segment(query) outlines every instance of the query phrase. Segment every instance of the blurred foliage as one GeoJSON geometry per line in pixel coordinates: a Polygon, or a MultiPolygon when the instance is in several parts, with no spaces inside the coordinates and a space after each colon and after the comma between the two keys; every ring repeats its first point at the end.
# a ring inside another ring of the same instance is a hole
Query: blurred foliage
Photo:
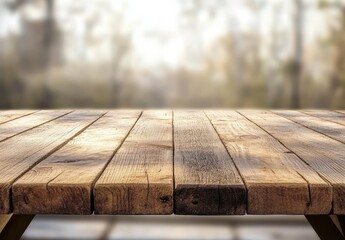
{"type": "MultiPolygon", "coordinates": [[[[234,107],[287,108],[291,107],[291,92],[296,91],[292,86],[292,81],[296,76],[296,56],[291,55],[287,58],[282,58],[279,52],[283,52],[287,41],[292,41],[280,32],[279,25],[273,26],[268,57],[262,57],[260,50],[263,42],[254,25],[252,32],[238,33],[230,32],[216,41],[203,55],[203,67],[196,69],[185,66],[172,69],[160,65],[152,71],[127,67],[128,57],[131,53],[133,38],[130,33],[117,31],[112,39],[113,45],[117,47],[110,63],[99,66],[83,65],[65,66],[61,56],[61,49],[65,44],[58,25],[45,19],[41,21],[24,21],[22,34],[12,35],[2,41],[0,63],[0,109],[17,108],[44,108],[89,107],[101,108],[108,107],[188,107],[234,107]]],[[[302,71],[298,75],[301,99],[300,106],[304,108],[345,108],[345,8],[341,1],[332,1],[320,0],[317,5],[319,11],[335,10],[338,14],[334,22],[329,23],[329,35],[319,39],[318,52],[325,53],[316,56],[325,56],[321,66],[325,68],[321,80],[316,78],[308,66],[323,59],[308,59],[304,57],[300,63],[302,71]]],[[[203,7],[201,3],[195,0],[193,7],[185,11],[185,16],[190,23],[192,32],[203,7]]],[[[253,14],[257,14],[259,22],[260,12],[268,1],[261,1],[259,5],[255,0],[248,0],[247,3],[253,14]]],[[[113,28],[121,29],[121,14],[116,16],[118,25],[113,28]]],[[[22,4],[11,5],[10,11],[17,11],[22,4]]],[[[301,26],[291,24],[293,28],[306,29],[301,26]]],[[[209,8],[210,15],[215,15],[214,9],[209,8]]],[[[304,11],[308,10],[308,5],[302,5],[304,11]]],[[[299,30],[292,29],[290,34],[299,30]]],[[[222,2],[218,0],[220,9],[222,2]]],[[[277,10],[276,17],[281,13],[277,10]]],[[[308,55],[311,50],[306,48],[308,55]]],[[[52,21],[53,17],[47,17],[52,21]]]]}
{"type": "Polygon", "coordinates": [[[24,82],[21,80],[19,75],[15,67],[14,59],[6,58],[6,61],[0,61],[0,97],[1,95],[0,102],[0,108],[12,108],[17,107],[23,105],[23,96],[25,88],[24,82]]]}

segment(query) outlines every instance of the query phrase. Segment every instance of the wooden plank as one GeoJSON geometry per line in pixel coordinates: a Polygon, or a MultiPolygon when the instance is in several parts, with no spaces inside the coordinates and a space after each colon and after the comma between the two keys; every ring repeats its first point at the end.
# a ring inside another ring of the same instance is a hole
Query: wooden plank
{"type": "Polygon", "coordinates": [[[10,121],[21,117],[26,116],[35,112],[37,111],[31,110],[7,110],[5,111],[0,111],[0,124],[2,124],[10,121]]]}
{"type": "Polygon", "coordinates": [[[330,217],[341,233],[344,235],[345,231],[345,216],[343,215],[330,215],[330,217]]]}
{"type": "Polygon", "coordinates": [[[343,125],[345,125],[345,114],[340,112],[336,112],[327,110],[302,110],[302,112],[312,116],[327,120],[328,121],[329,121],[343,125]]]}
{"type": "Polygon", "coordinates": [[[43,110],[37,112],[5,123],[0,125],[0,142],[4,141],[8,139],[25,131],[31,130],[32,128],[37,127],[43,124],[58,118],[72,111],[60,110],[43,110]]]}
{"type": "Polygon", "coordinates": [[[48,123],[21,134],[20,137],[15,137],[0,143],[0,169],[2,169],[0,177],[0,213],[9,213],[11,209],[10,200],[11,186],[14,181],[34,165],[45,158],[65,144],[69,140],[82,131],[100,117],[105,112],[101,111],[96,111],[80,110],[67,115],[48,123]]]}
{"type": "Polygon", "coordinates": [[[145,111],[138,121],[97,182],[94,189],[95,214],[171,214],[173,211],[173,158],[172,111],[145,111]]]}
{"type": "MultiPolygon", "coordinates": [[[[291,111],[293,110],[287,111],[277,110],[273,112],[292,121],[302,125],[313,130],[325,135],[331,138],[339,141],[343,143],[345,143],[345,126],[334,122],[328,121],[324,119],[305,114],[297,111],[291,111]]],[[[344,116],[344,121],[345,119],[345,114],[344,116]]]]}
{"type": "Polygon", "coordinates": [[[345,145],[339,142],[314,131],[268,111],[256,111],[242,110],[241,113],[254,122],[277,139],[289,149],[295,153],[316,171],[317,171],[320,176],[331,184],[333,188],[333,214],[345,214],[345,203],[344,199],[345,193],[345,145]]]}
{"type": "Polygon", "coordinates": [[[213,215],[244,214],[246,207],[246,192],[244,184],[233,162],[210,122],[202,111],[184,111],[174,111],[174,165],[175,187],[175,214],[202,214],[213,215]]]}
{"type": "Polygon", "coordinates": [[[141,111],[111,111],[105,115],[78,136],[69,142],[63,147],[38,164],[13,184],[12,190],[14,213],[27,214],[91,214],[93,210],[91,200],[92,191],[94,183],[105,167],[107,163],[112,157],[117,148],[120,146],[140,115],[141,111]]]}
{"type": "Polygon", "coordinates": [[[206,111],[206,113],[232,157],[246,185],[247,191],[247,214],[328,214],[332,206],[332,187],[327,183],[312,169],[270,135],[235,111],[206,111]]]}
{"type": "Polygon", "coordinates": [[[0,231],[1,233],[6,226],[10,220],[12,216],[12,214],[0,214],[0,231]]]}
{"type": "Polygon", "coordinates": [[[12,214],[6,215],[1,215],[0,213],[0,240],[17,240],[21,239],[22,234],[23,234],[31,222],[34,217],[34,215],[16,215],[12,214]]]}
{"type": "Polygon", "coordinates": [[[327,240],[331,239],[338,240],[345,240],[345,238],[342,232],[338,227],[334,220],[333,221],[332,216],[326,215],[310,215],[305,217],[307,218],[307,219],[310,224],[318,235],[321,240],[327,240]]]}

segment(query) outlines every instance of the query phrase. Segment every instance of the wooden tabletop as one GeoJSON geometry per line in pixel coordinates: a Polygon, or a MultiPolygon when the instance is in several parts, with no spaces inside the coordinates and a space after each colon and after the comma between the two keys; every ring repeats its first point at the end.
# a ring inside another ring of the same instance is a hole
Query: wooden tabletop
{"type": "Polygon", "coordinates": [[[232,110],[75,110],[12,110],[0,112],[0,213],[35,214],[186,214],[194,215],[289,214],[301,215],[324,214],[345,214],[345,111],[308,110],[302,111],[232,110]]]}

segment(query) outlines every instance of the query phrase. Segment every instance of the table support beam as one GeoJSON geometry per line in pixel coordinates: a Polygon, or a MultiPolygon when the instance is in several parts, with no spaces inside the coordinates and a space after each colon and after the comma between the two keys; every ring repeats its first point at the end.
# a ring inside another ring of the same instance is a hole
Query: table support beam
{"type": "Polygon", "coordinates": [[[0,214],[0,240],[9,240],[7,239],[15,240],[19,240],[34,217],[36,215],[24,215],[4,214],[0,214]]]}
{"type": "Polygon", "coordinates": [[[330,239],[339,240],[345,240],[344,234],[345,232],[345,216],[335,215],[305,215],[306,218],[317,234],[320,238],[322,240],[330,239]]]}

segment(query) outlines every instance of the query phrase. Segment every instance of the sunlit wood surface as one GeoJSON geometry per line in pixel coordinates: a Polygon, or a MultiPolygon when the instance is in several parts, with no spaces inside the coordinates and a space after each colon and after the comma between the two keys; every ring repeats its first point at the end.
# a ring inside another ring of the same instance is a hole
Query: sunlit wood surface
{"type": "Polygon", "coordinates": [[[0,213],[31,214],[155,214],[224,215],[259,214],[290,214],[297,215],[320,214],[345,214],[345,113],[341,111],[311,110],[293,111],[243,110],[90,110],[22,110],[0,111],[0,213]]]}

